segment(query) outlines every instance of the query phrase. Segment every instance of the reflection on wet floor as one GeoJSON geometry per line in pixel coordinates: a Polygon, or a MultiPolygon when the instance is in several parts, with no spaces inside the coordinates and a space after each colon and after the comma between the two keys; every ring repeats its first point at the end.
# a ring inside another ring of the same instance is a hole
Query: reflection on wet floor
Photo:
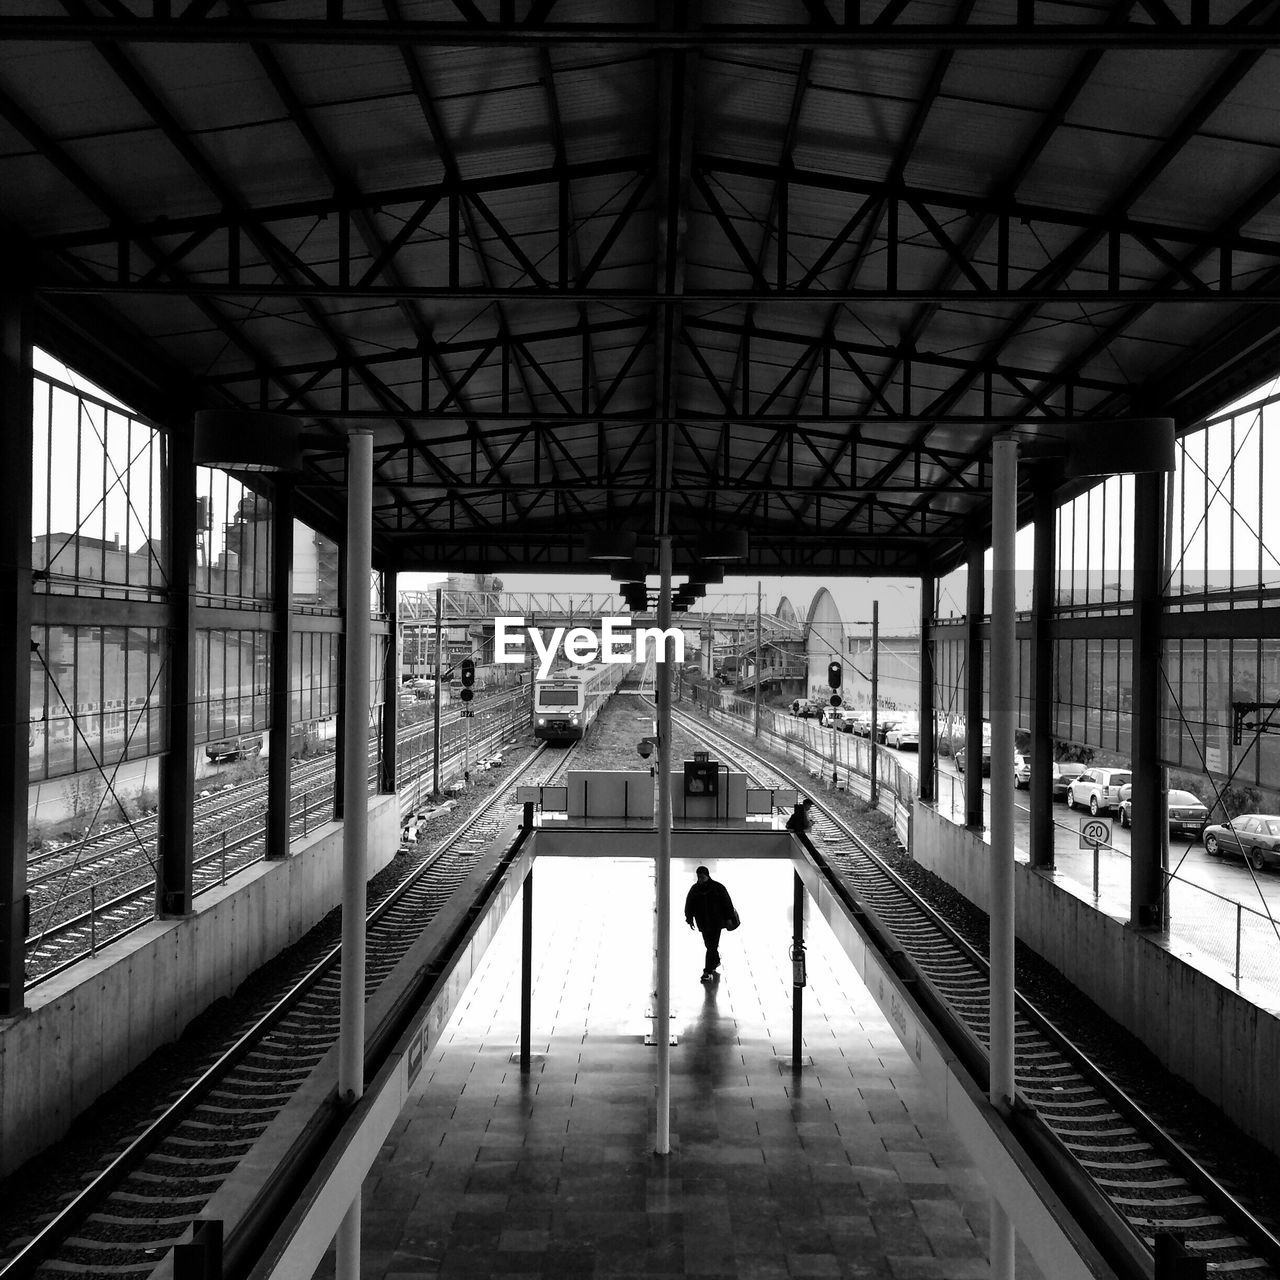
{"type": "MultiPolygon", "coordinates": [[[[968,1278],[986,1276],[987,1189],[926,1097],[915,1069],[820,920],[809,929],[809,984],[805,991],[804,1068],[791,1070],[791,868],[780,862],[721,862],[711,873],[729,885],[744,926],[722,940],[723,970],[717,983],[701,985],[702,941],[682,924],[683,897],[693,878],[693,863],[673,868],[672,1005],[678,1044],[671,1049],[672,1153],[655,1156],[655,1050],[644,1045],[652,977],[652,867],[644,861],[548,859],[535,864],[534,1062],[528,1080],[518,1072],[520,912],[513,912],[430,1060],[365,1186],[363,1276],[610,1276],[968,1278]]],[[[1029,1258],[1019,1257],[1019,1277],[1038,1275],[1029,1258]]],[[[332,1253],[320,1273],[332,1275],[332,1253]]]]}

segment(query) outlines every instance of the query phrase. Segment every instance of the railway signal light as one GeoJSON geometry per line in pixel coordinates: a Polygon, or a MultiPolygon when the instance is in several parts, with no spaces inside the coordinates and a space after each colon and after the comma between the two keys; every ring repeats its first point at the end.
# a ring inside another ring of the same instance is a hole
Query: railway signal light
{"type": "Polygon", "coordinates": [[[464,658],[460,665],[460,678],[463,687],[459,696],[464,703],[469,703],[474,697],[475,666],[474,661],[470,658],[464,658]]]}
{"type": "MultiPolygon", "coordinates": [[[[828,671],[827,675],[829,687],[834,690],[839,689],[842,683],[842,663],[838,661],[831,661],[828,666],[828,671]]],[[[831,705],[840,705],[836,701],[831,705]]]]}

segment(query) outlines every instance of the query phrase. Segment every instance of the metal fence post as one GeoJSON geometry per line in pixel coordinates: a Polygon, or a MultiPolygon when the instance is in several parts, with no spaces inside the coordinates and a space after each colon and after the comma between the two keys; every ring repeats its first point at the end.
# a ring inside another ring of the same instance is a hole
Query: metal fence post
{"type": "Polygon", "coordinates": [[[89,910],[90,920],[90,955],[96,955],[96,885],[90,884],[90,906],[89,910]]]}
{"type": "Polygon", "coordinates": [[[1242,928],[1242,917],[1243,909],[1242,904],[1236,902],[1235,966],[1234,977],[1238,980],[1241,974],[1242,928]]]}

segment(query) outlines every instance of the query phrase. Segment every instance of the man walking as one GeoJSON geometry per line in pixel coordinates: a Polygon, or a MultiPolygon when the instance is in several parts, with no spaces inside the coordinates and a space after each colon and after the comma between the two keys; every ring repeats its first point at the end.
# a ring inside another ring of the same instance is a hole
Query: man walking
{"type": "Polygon", "coordinates": [[[701,934],[707,951],[701,981],[705,983],[714,982],[720,963],[718,945],[722,930],[736,920],[736,913],[727,889],[720,883],[713,880],[706,866],[696,867],[696,881],[687,894],[685,906],[685,918],[691,929],[696,928],[701,934]]]}

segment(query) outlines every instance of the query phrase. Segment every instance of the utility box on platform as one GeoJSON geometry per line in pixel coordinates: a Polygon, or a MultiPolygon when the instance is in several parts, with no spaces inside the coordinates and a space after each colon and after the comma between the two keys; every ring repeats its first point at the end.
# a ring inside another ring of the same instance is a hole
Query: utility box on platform
{"type": "Polygon", "coordinates": [[[684,795],[688,798],[703,796],[716,796],[718,792],[718,782],[720,774],[719,762],[707,759],[684,762],[684,795]]]}
{"type": "Polygon", "coordinates": [[[672,818],[696,821],[745,820],[747,812],[747,776],[742,773],[731,773],[726,765],[713,761],[685,762],[680,773],[672,772],[672,818]],[[706,773],[707,766],[714,771],[714,776],[706,773]]]}

